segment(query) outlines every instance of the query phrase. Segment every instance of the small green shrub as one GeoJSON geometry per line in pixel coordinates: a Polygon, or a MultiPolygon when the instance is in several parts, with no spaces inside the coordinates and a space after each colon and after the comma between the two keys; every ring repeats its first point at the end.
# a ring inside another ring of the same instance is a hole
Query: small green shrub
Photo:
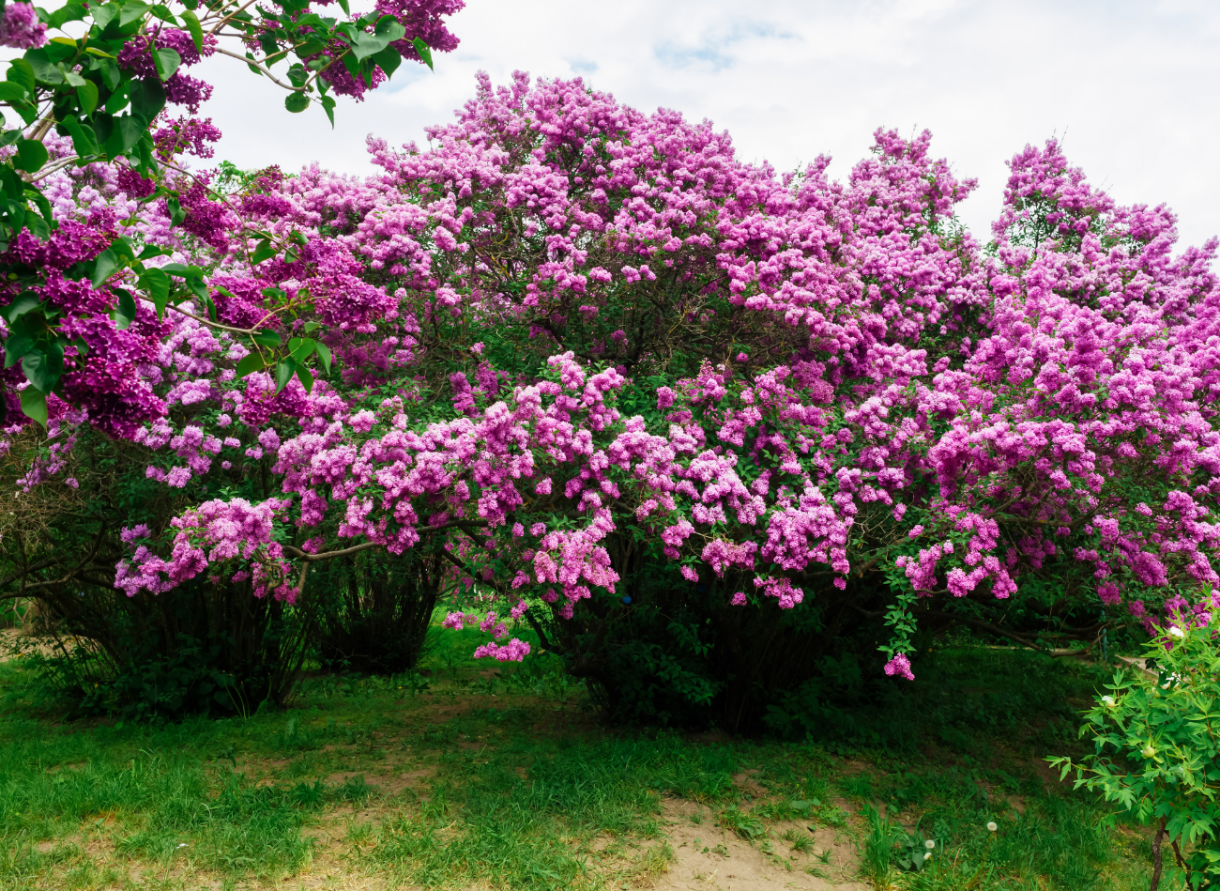
{"type": "Polygon", "coordinates": [[[1138,671],[1120,670],[1086,716],[1079,735],[1091,738],[1095,751],[1075,762],[1065,757],[1049,759],[1065,776],[1076,771],[1075,787],[1099,791],[1107,800],[1119,804],[1140,822],[1157,827],[1151,850],[1153,862],[1152,890],[1156,891],[1163,872],[1169,887],[1212,888],[1220,884],[1220,803],[1216,798],[1220,781],[1220,741],[1215,724],[1220,717],[1220,652],[1211,629],[1190,627],[1170,627],[1169,637],[1146,645],[1147,664],[1157,665],[1157,681],[1138,671]],[[1166,843],[1173,857],[1163,856],[1166,843]]]}

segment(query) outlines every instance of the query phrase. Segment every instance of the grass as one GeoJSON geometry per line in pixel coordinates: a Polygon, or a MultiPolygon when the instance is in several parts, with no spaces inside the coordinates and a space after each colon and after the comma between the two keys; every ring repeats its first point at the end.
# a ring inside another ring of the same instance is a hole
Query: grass
{"type": "Polygon", "coordinates": [[[308,680],[293,710],[248,718],[134,726],[105,721],[63,724],[32,706],[30,676],[17,662],[0,663],[0,889],[121,889],[423,887],[427,888],[596,889],[647,887],[697,854],[714,867],[751,855],[783,885],[794,871],[914,889],[1142,889],[1148,886],[1148,837],[1110,819],[1104,807],[1055,783],[1039,759],[1072,751],[1074,711],[1101,679],[1086,667],[1015,651],[954,648],[929,656],[896,713],[903,732],[871,733],[869,715],[847,713],[818,740],[788,742],[605,727],[548,656],[491,668],[464,658],[475,644],[468,633],[447,633],[417,674],[379,679],[321,677],[308,680]],[[927,840],[936,842],[932,859],[922,861],[927,840]]]}

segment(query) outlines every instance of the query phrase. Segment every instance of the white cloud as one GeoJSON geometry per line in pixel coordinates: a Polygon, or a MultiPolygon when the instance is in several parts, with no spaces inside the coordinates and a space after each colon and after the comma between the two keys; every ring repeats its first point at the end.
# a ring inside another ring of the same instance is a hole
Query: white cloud
{"type": "Polygon", "coordinates": [[[436,56],[437,74],[404,66],[390,85],[361,104],[341,103],[333,132],[319,109],[295,117],[282,109],[282,94],[227,60],[207,62],[207,77],[217,83],[217,97],[204,109],[227,135],[218,154],[246,167],[278,163],[291,171],[314,159],[335,170],[368,172],[363,138],[370,132],[395,144],[422,140],[425,125],[445,122],[473,93],[475,72],[483,68],[502,84],[517,68],[542,77],[584,76],[593,86],[645,111],[669,107],[729,130],[742,157],[792,169],[824,153],[834,155],[831,173],[841,176],[868,150],[874,128],[932,129],[935,154],[949,158],[959,175],[979,178],[980,190],[963,206],[963,218],[981,236],[997,212],[1006,174],[1005,161],[1026,144],[1065,134],[1068,156],[1123,203],[1167,203],[1179,213],[1183,240],[1194,244],[1220,232],[1220,173],[1212,159],[1220,128],[1212,94],[1220,79],[1220,4],[1190,0],[1155,2],[977,2],[973,0],[869,0],[857,3],[766,0],[576,3],[566,0],[471,0],[451,24],[463,43],[455,53],[436,56]]]}

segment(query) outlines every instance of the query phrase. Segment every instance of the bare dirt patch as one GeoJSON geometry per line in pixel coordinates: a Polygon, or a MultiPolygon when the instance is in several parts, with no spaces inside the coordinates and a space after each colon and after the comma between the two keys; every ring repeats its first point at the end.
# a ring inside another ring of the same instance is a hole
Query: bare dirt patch
{"type": "Polygon", "coordinates": [[[413,789],[423,785],[424,781],[435,774],[435,768],[424,768],[397,774],[372,774],[361,771],[347,771],[329,774],[325,779],[326,784],[340,785],[352,779],[362,778],[367,785],[374,788],[382,796],[393,797],[408,789],[413,789]]]}
{"type": "Polygon", "coordinates": [[[750,769],[733,775],[731,779],[736,789],[743,795],[751,799],[763,797],[766,793],[756,779],[760,772],[756,769],[750,769]]]}
{"type": "Polygon", "coordinates": [[[661,804],[669,843],[675,855],[667,873],[657,883],[657,888],[687,891],[769,891],[773,889],[796,889],[800,891],[867,891],[867,886],[852,879],[858,868],[856,850],[844,832],[820,828],[811,832],[808,825],[795,822],[777,822],[770,825],[765,837],[748,841],[716,824],[716,811],[705,806],[685,800],[666,800],[661,804]],[[797,851],[785,835],[791,838],[810,837],[809,851],[797,851]]]}

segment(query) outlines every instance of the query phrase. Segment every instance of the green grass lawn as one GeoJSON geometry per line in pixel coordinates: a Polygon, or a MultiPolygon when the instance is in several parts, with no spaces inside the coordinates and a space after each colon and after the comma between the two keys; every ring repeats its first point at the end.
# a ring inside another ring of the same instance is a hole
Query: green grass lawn
{"type": "Polygon", "coordinates": [[[386,888],[714,888],[1133,889],[1148,888],[1148,836],[1058,783],[1040,759],[1075,751],[1074,711],[1104,680],[1095,668],[1018,651],[951,648],[926,656],[900,702],[872,712],[844,712],[813,738],[802,742],[606,727],[582,695],[546,655],[507,665],[468,662],[476,634],[443,632],[417,675],[383,679],[311,678],[290,711],[152,726],[99,721],[63,723],[33,707],[31,679],[18,660],[0,664],[0,887],[7,889],[386,888]],[[926,852],[926,841],[936,843],[926,869],[903,869],[926,852]]]}

